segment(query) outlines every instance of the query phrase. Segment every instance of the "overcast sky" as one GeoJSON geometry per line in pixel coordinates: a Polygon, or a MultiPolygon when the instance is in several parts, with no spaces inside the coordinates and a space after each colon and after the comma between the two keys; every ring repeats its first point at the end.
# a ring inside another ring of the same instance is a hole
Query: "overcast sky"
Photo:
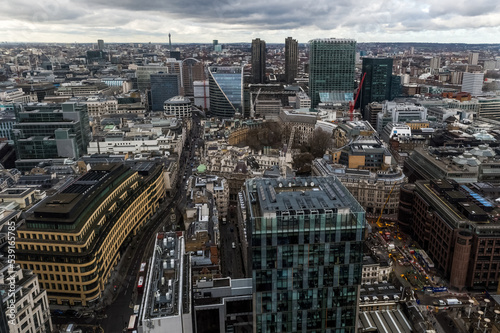
{"type": "Polygon", "coordinates": [[[500,43],[500,2],[493,0],[343,0],[122,0],[47,0],[43,1],[23,0],[0,0],[0,42],[95,42],[98,38],[109,42],[168,42],[168,33],[172,34],[172,43],[187,43],[191,42],[210,43],[214,39],[218,39],[219,43],[240,42],[250,42],[254,38],[259,37],[269,43],[281,43],[290,35],[302,43],[314,38],[334,37],[341,38],[353,38],[360,42],[439,42],[500,43]]]}

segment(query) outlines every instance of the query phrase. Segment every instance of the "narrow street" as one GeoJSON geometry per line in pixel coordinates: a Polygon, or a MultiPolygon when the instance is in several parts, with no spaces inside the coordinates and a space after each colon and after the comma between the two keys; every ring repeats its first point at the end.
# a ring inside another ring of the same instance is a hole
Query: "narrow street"
{"type": "Polygon", "coordinates": [[[239,234],[234,223],[228,221],[225,225],[221,223],[220,226],[220,241],[221,263],[222,274],[225,276],[229,276],[234,279],[240,278],[244,278],[243,262],[242,260],[241,243],[238,236],[239,234]],[[234,242],[234,248],[232,247],[234,242]]]}
{"type": "MultiPolygon", "coordinates": [[[[133,237],[127,249],[122,253],[122,257],[111,276],[100,303],[96,307],[79,311],[83,315],[79,317],[53,316],[53,321],[55,325],[74,323],[90,330],[96,327],[100,326],[105,333],[119,333],[124,331],[134,310],[134,305],[141,304],[142,296],[137,294],[137,284],[139,268],[142,262],[148,262],[152,254],[156,234],[161,230],[169,231],[177,229],[186,203],[185,179],[191,175],[191,169],[190,164],[194,156],[194,142],[199,132],[196,124],[191,137],[186,140],[186,144],[180,157],[180,165],[177,183],[172,196],[161,203],[158,211],[137,235],[133,237]],[[171,217],[173,213],[177,217],[173,226],[171,217]]],[[[194,120],[197,125],[199,120],[194,120]]],[[[231,241],[228,248],[231,249],[231,241]]]]}

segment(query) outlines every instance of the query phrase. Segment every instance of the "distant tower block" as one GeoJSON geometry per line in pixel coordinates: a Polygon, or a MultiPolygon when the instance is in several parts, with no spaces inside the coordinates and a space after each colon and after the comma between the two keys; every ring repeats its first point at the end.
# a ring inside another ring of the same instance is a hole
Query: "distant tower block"
{"type": "Polygon", "coordinates": [[[171,52],[172,48],[171,39],[171,34],[169,33],[168,37],[169,35],[169,49],[171,52]]]}
{"type": "Polygon", "coordinates": [[[104,40],[100,39],[97,41],[98,47],[98,49],[102,51],[103,49],[104,51],[104,40]]]}
{"type": "Polygon", "coordinates": [[[298,42],[291,37],[287,37],[285,41],[285,80],[287,84],[292,84],[297,76],[298,72],[298,42]]]}

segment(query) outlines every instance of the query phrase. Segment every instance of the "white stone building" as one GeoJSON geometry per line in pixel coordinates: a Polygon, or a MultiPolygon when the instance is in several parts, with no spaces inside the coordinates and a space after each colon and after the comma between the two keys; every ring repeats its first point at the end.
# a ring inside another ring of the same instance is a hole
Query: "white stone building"
{"type": "Polygon", "coordinates": [[[18,265],[14,265],[14,270],[10,272],[8,263],[4,261],[0,263],[0,292],[2,295],[2,310],[5,314],[10,332],[14,333],[51,332],[53,328],[51,320],[48,300],[46,290],[40,288],[37,275],[30,270],[23,270],[18,265]]]}
{"type": "Polygon", "coordinates": [[[166,116],[174,116],[178,118],[182,118],[191,117],[192,105],[190,99],[186,97],[180,96],[176,96],[171,98],[164,102],[164,112],[166,116]]]}
{"type": "Polygon", "coordinates": [[[362,284],[374,284],[381,283],[384,281],[388,281],[392,268],[391,266],[384,266],[379,263],[375,262],[370,256],[366,256],[363,258],[362,279],[362,284]]]}
{"type": "Polygon", "coordinates": [[[463,92],[467,92],[474,96],[477,96],[482,94],[482,90],[484,78],[484,73],[472,73],[464,72],[463,76],[462,87],[461,91],[463,92]]]}

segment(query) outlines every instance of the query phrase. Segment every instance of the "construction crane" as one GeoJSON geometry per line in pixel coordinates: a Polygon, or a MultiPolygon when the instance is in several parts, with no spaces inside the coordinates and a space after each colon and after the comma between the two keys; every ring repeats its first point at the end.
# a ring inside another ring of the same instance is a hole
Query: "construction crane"
{"type": "MultiPolygon", "coordinates": [[[[250,109],[250,115],[253,119],[255,116],[255,114],[256,104],[262,88],[259,88],[259,89],[254,100],[251,95],[250,100],[250,104],[251,102],[250,109]]],[[[253,95],[253,94],[254,93],[250,94],[253,95]]]]}
{"type": "Polygon", "coordinates": [[[350,121],[352,121],[353,120],[354,108],[360,94],[365,77],[366,75],[366,71],[363,75],[354,100],[349,103],[349,109],[350,121]]]}
{"type": "Polygon", "coordinates": [[[389,200],[394,189],[397,184],[396,182],[395,182],[390,191],[382,208],[379,216],[377,220],[376,225],[379,227],[381,227],[380,221],[383,214],[383,212],[389,200]]]}

